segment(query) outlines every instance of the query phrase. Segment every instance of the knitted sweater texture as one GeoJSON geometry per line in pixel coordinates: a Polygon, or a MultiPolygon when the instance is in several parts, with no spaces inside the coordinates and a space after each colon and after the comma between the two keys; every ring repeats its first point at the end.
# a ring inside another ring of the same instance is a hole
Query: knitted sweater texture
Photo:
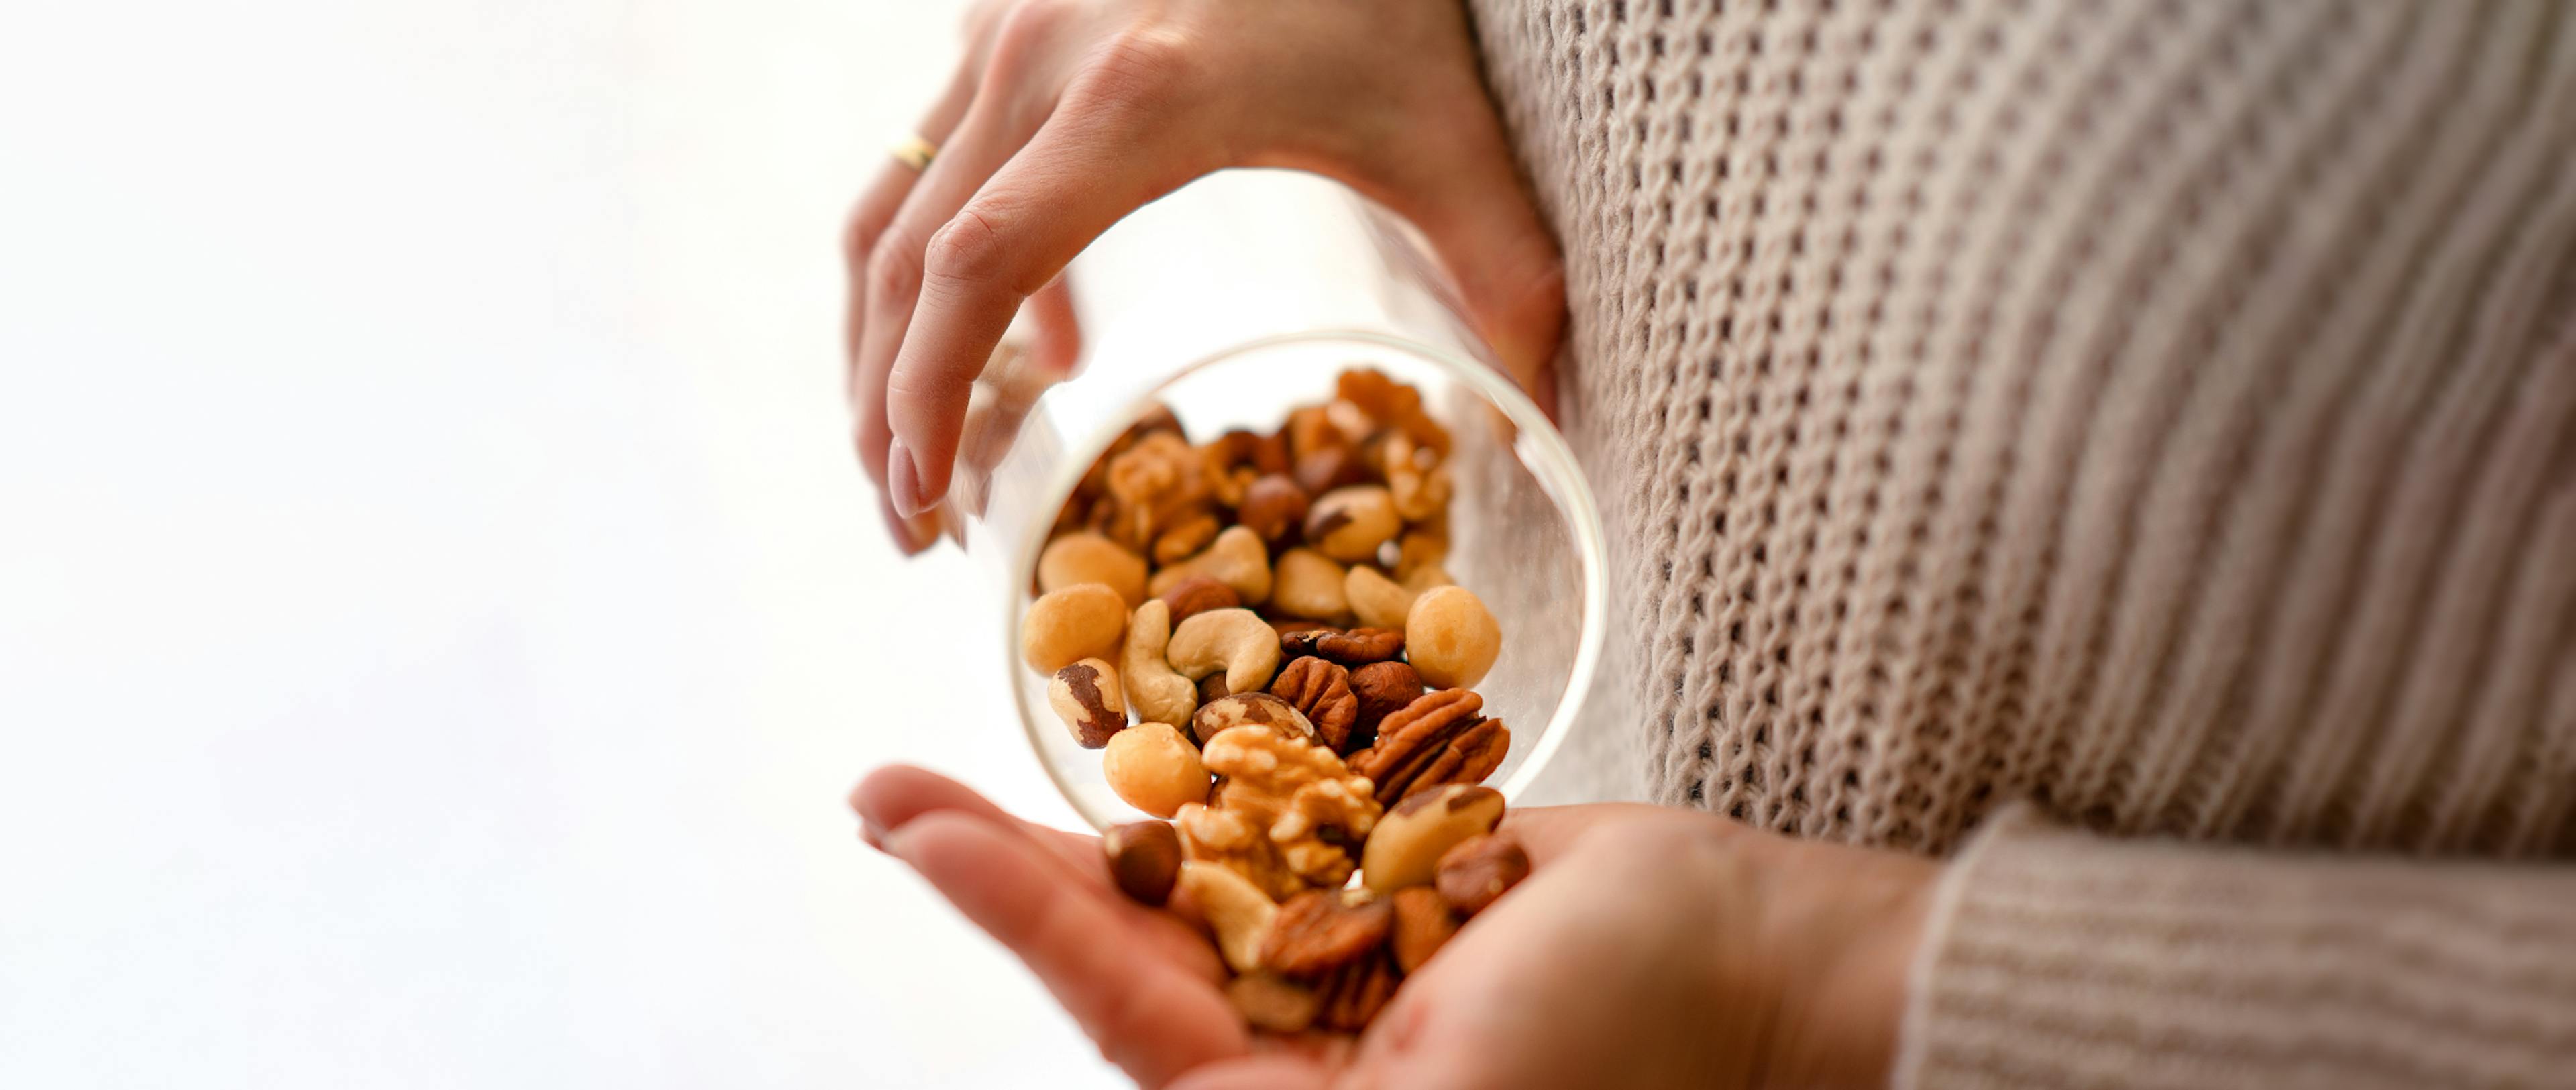
{"type": "Polygon", "coordinates": [[[2576,5],[2543,2],[1474,0],[1488,77],[1566,256],[1573,318],[1562,376],[1567,424],[1612,522],[1635,736],[1653,794],[1785,833],[1951,856],[1902,1037],[1901,1085],[2283,1086],[2576,1085],[2576,5]]]}

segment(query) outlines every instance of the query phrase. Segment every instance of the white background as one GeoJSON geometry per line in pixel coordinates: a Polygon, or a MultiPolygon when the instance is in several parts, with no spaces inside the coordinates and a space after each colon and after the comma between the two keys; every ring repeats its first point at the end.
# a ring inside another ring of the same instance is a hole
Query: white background
{"type": "MultiPolygon", "coordinates": [[[[1022,970],[856,837],[841,797],[867,767],[902,759],[951,770],[1034,816],[1071,824],[1016,735],[956,555],[898,563],[848,456],[839,374],[839,217],[954,58],[954,4],[896,0],[470,0],[442,3],[14,4],[0,52],[0,760],[0,1087],[1081,1086],[1120,1083],[1022,970]]],[[[1150,360],[1348,313],[1354,241],[1334,194],[1304,179],[1239,175],[1156,206],[1080,266],[1103,354],[1150,360]]]]}

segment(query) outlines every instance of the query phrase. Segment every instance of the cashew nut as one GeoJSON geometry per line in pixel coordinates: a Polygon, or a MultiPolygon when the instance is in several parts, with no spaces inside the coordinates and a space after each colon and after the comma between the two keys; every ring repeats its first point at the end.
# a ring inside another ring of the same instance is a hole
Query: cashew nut
{"type": "Polygon", "coordinates": [[[1143,721],[1176,724],[1189,723],[1198,703],[1195,683],[1172,670],[1164,656],[1171,633],[1168,601],[1158,598],[1148,600],[1135,611],[1127,632],[1121,666],[1126,696],[1143,721]]]}
{"type": "Polygon", "coordinates": [[[1267,546],[1256,532],[1236,525],[1218,534],[1205,550],[1196,555],[1167,566],[1155,573],[1149,587],[1149,593],[1159,596],[1189,574],[1202,574],[1221,582],[1235,590],[1246,605],[1258,605],[1267,600],[1272,588],[1272,577],[1267,546]]]}
{"type": "Polygon", "coordinates": [[[1402,628],[1417,593],[1396,582],[1374,568],[1362,565],[1352,567],[1345,577],[1344,596],[1363,627],[1402,628]]]}
{"type": "Polygon", "coordinates": [[[1277,904],[1246,878],[1216,863],[1192,861],[1181,864],[1178,886],[1193,901],[1215,937],[1224,961],[1237,972],[1249,973],[1259,968],[1260,954],[1277,913],[1277,904]]]}
{"type": "Polygon", "coordinates": [[[1170,667],[1182,676],[1195,681],[1223,669],[1228,693],[1249,693],[1266,687],[1278,665],[1280,653],[1279,634],[1268,622],[1247,608],[1210,610],[1188,618],[1172,632],[1165,651],[1170,667]]]}

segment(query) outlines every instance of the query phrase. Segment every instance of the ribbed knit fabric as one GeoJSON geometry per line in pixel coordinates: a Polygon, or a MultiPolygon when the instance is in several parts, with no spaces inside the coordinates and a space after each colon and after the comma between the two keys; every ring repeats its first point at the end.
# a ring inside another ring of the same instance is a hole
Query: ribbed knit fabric
{"type": "Polygon", "coordinates": [[[1922,1085],[2279,1085],[2288,1080],[2576,1084],[2576,897],[2567,882],[2576,849],[2576,5],[2540,2],[1475,0],[1489,78],[1569,261],[1566,426],[1601,492],[1629,596],[1639,738],[1657,795],[1802,836],[1947,854],[2008,800],[2035,806],[1956,866],[1910,1013],[1904,1079],[1922,1085]],[[2436,855],[2520,861],[2481,867],[2429,862],[2436,855]]]}
{"type": "Polygon", "coordinates": [[[2235,1086],[2335,1088],[2576,1085],[2576,924],[2576,868],[2391,860],[2285,861],[2274,852],[2126,842],[2047,827],[2026,809],[2007,810],[1969,848],[1945,892],[1940,944],[1918,976],[1904,1063],[1917,1085],[1972,1087],[2092,1086],[2197,1088],[2235,1086]]]}

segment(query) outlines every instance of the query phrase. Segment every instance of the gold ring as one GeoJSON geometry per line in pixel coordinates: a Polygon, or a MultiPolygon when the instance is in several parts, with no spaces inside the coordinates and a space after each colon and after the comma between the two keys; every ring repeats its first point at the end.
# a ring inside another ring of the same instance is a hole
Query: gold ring
{"type": "Polygon", "coordinates": [[[909,135],[889,148],[890,154],[896,159],[918,172],[927,170],[937,154],[937,146],[918,135],[909,135]]]}

